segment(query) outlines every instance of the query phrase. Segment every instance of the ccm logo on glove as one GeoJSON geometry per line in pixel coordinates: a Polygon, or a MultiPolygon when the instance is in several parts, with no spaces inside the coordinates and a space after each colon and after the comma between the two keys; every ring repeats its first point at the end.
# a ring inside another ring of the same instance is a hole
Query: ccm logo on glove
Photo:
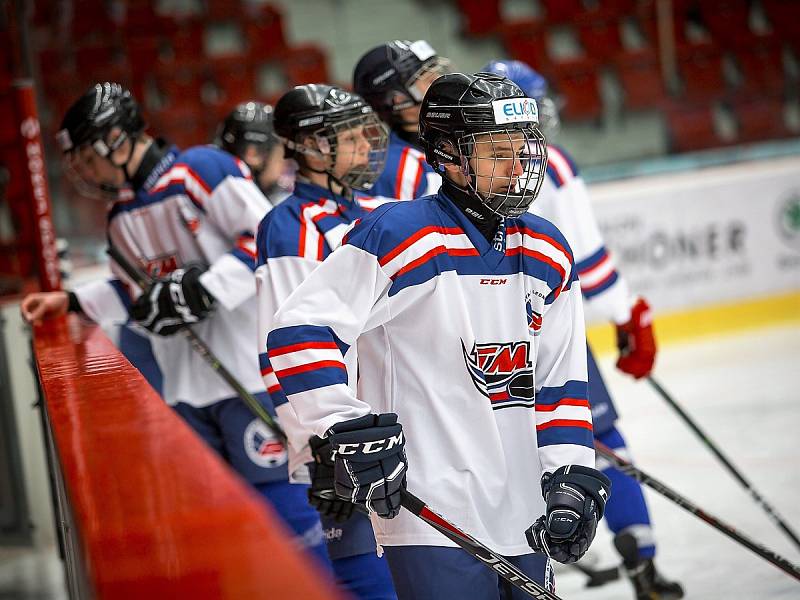
{"type": "Polygon", "coordinates": [[[404,443],[402,430],[398,435],[379,440],[373,440],[360,443],[340,443],[336,451],[339,455],[354,455],[358,453],[369,454],[374,454],[386,450],[390,450],[396,446],[402,447],[404,443]]]}

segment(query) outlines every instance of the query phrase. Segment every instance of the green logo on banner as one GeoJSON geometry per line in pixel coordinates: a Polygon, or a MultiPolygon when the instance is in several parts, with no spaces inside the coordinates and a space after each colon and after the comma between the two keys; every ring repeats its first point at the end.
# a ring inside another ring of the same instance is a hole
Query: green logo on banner
{"type": "Polygon", "coordinates": [[[800,192],[796,191],[780,203],[778,210],[778,231],[783,240],[791,247],[800,251],[800,192]]]}

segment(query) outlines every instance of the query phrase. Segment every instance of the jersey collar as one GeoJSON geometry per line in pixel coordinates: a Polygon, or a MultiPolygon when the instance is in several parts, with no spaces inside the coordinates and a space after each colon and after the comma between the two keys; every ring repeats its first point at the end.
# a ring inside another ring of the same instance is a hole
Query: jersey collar
{"type": "Polygon", "coordinates": [[[354,202],[340,195],[332,193],[329,189],[310,182],[298,179],[295,183],[294,191],[294,195],[302,199],[315,201],[322,198],[327,199],[331,199],[338,204],[348,208],[354,206],[354,202]]]}

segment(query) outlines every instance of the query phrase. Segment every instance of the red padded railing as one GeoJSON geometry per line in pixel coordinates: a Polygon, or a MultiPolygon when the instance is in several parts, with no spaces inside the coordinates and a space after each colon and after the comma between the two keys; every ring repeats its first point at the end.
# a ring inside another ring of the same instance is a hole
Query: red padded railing
{"type": "Polygon", "coordinates": [[[222,462],[160,398],[98,328],[62,318],[35,329],[34,348],[44,399],[57,496],[61,496],[59,520],[65,538],[67,569],[84,581],[69,586],[79,594],[104,599],[146,599],[167,598],[304,599],[341,598],[330,583],[293,545],[283,527],[261,499],[222,462]]]}

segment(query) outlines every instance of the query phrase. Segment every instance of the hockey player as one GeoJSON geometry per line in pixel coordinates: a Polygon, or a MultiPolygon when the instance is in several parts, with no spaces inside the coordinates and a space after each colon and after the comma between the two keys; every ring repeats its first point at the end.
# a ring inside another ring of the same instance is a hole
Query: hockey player
{"type": "Polygon", "coordinates": [[[290,192],[284,187],[285,171],[285,162],[283,158],[283,148],[275,136],[273,126],[273,109],[270,105],[259,102],[252,101],[237,105],[227,116],[220,127],[217,139],[218,146],[242,160],[249,167],[255,183],[273,205],[283,200],[290,192]]]}
{"type": "Polygon", "coordinates": [[[68,168],[86,183],[116,193],[128,188],[129,199],[117,201],[109,207],[107,241],[156,280],[143,291],[112,261],[113,280],[89,283],[69,292],[32,293],[22,301],[22,315],[32,323],[73,311],[103,323],[125,323],[131,313],[151,334],[152,347],[163,374],[163,397],[181,417],[273,506],[308,549],[327,562],[319,518],[306,500],[307,486],[288,483],[286,449],[263,423],[255,418],[221,378],[191,348],[186,338],[174,334],[188,323],[246,388],[257,396],[268,410],[273,410],[260,377],[256,357],[255,244],[253,234],[270,205],[252,181],[245,163],[212,146],[201,146],[182,151],[144,133],[145,126],[138,105],[129,91],[114,82],[94,85],[66,111],[57,139],[68,168]]]}
{"type": "Polygon", "coordinates": [[[385,169],[369,191],[372,195],[404,200],[408,200],[435,193],[441,185],[441,178],[426,161],[418,139],[418,127],[421,101],[425,93],[435,79],[446,72],[448,61],[438,56],[426,41],[393,40],[380,45],[367,52],[359,61],[354,69],[353,82],[354,90],[369,103],[391,130],[385,169]]]}
{"type": "MultiPolygon", "coordinates": [[[[620,355],[616,365],[621,371],[638,379],[647,376],[653,367],[656,351],[649,306],[645,300],[632,297],[626,282],[616,269],[607,251],[592,210],[587,188],[570,156],[562,149],[551,145],[548,149],[547,177],[537,200],[532,206],[532,212],[549,220],[561,229],[573,249],[584,298],[590,308],[615,324],[620,355]]],[[[613,483],[614,492],[607,503],[605,517],[609,527],[615,535],[615,544],[623,559],[639,600],[676,599],[684,596],[681,586],[662,577],[652,564],[656,549],[648,511],[640,484],[636,480],[613,467],[601,458],[597,462],[613,483]]],[[[628,455],[625,441],[616,426],[617,413],[590,349],[588,355],[588,373],[589,395],[596,439],[618,452],[628,455]]],[[[519,85],[540,106],[540,119],[547,135],[555,134],[559,124],[558,112],[555,104],[549,96],[547,83],[542,76],[521,61],[491,61],[483,70],[507,77],[519,85]]]]}
{"type": "MultiPolygon", "coordinates": [[[[287,157],[299,163],[294,193],[264,218],[258,229],[256,273],[259,305],[260,359],[264,380],[283,422],[290,423],[295,419],[270,367],[266,352],[266,337],[277,309],[294,290],[341,242],[343,235],[353,221],[366,215],[377,201],[354,196],[352,187],[368,188],[383,169],[387,142],[386,130],[371,108],[358,96],[329,85],[311,84],[294,88],[281,97],[275,108],[275,131],[283,142],[287,157]]],[[[293,457],[290,466],[292,470],[310,460],[309,449],[315,450],[310,499],[322,515],[331,559],[337,576],[346,589],[362,600],[395,599],[386,560],[377,556],[374,536],[369,518],[354,512],[352,503],[333,498],[332,459],[319,437],[308,448],[308,435],[303,435],[293,446],[306,457],[298,465],[293,457]]]]}
{"type": "Polygon", "coordinates": [[[434,81],[421,105],[420,141],[429,163],[445,177],[440,193],[410,202],[389,203],[374,210],[347,234],[344,244],[308,275],[278,310],[266,343],[270,364],[295,416],[291,427],[309,429],[335,450],[333,477],[337,496],[365,505],[374,514],[373,527],[387,557],[399,599],[511,598],[494,572],[409,513],[400,511],[400,496],[406,484],[426,502],[545,585],[553,585],[546,554],[562,562],[576,561],[590,545],[609,490],[607,478],[595,469],[586,383],[585,337],[580,292],[569,247],[555,226],[526,212],[545,176],[545,142],[537,127],[535,104],[507,79],[491,75],[448,74],[434,81]],[[357,375],[352,359],[357,348],[357,375]]]}

